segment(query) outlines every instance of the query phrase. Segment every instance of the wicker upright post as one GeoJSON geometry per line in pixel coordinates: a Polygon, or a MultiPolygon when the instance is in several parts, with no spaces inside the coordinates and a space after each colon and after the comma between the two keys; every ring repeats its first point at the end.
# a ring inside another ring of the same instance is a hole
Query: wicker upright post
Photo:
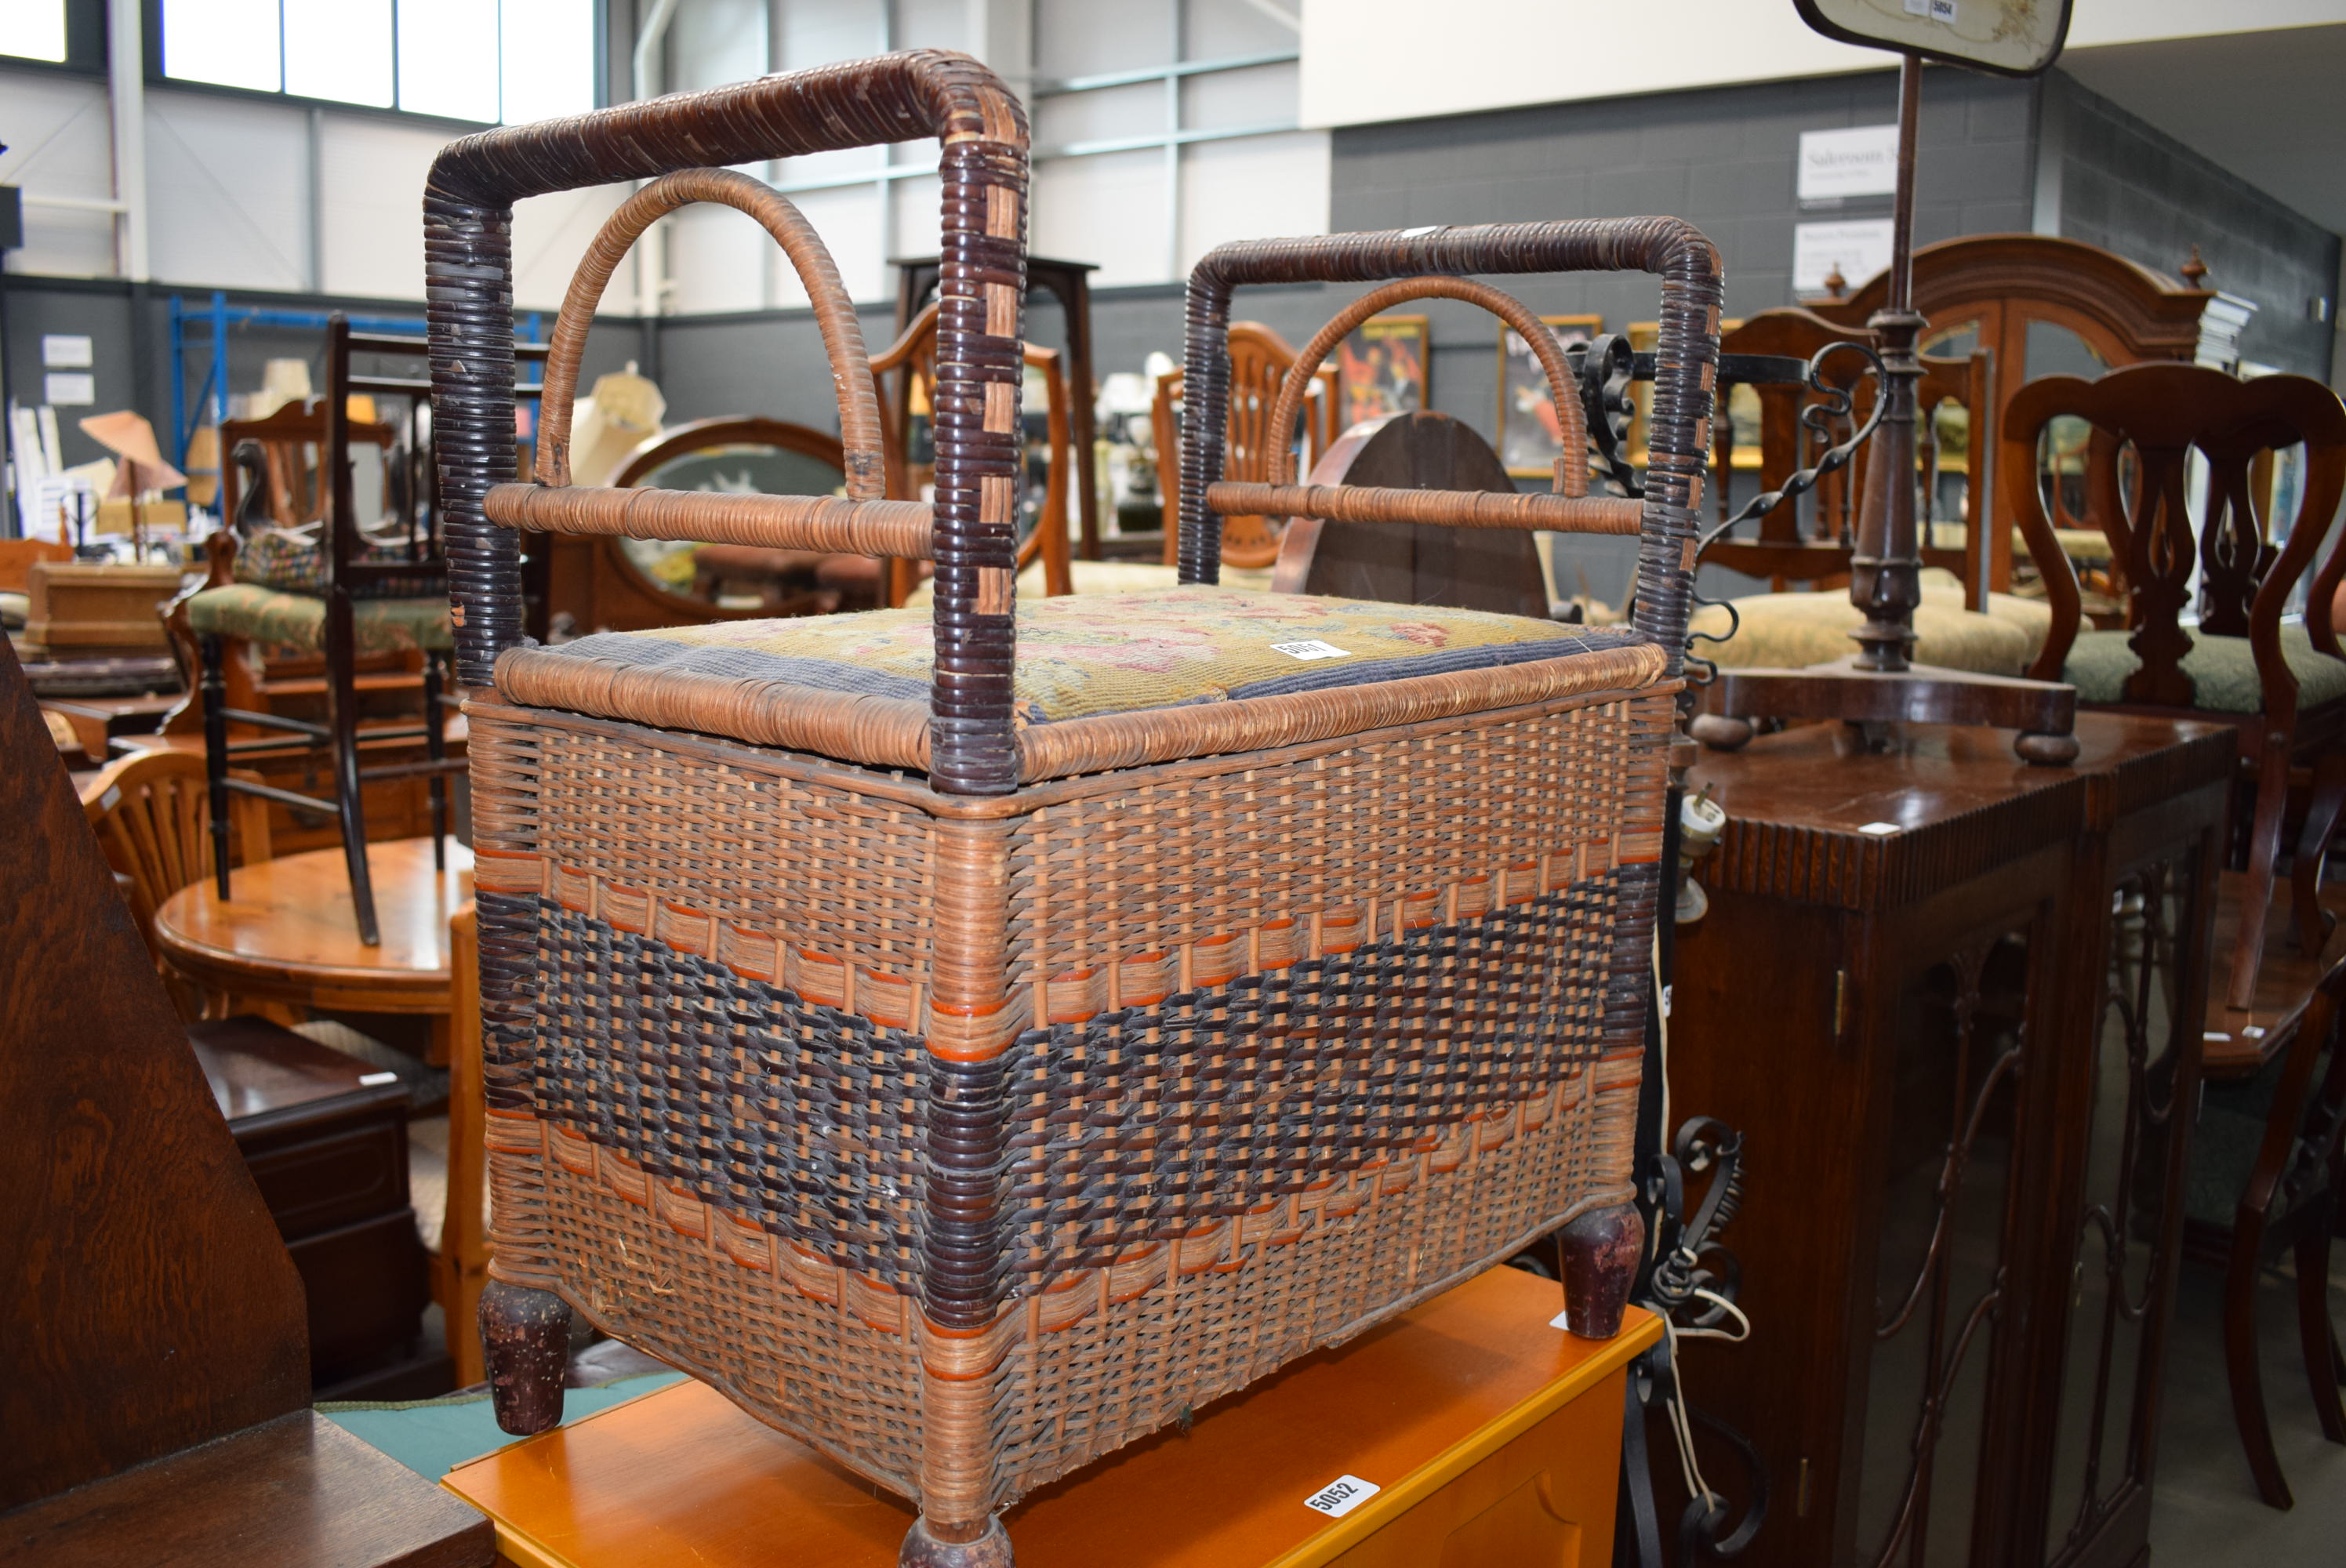
{"type": "MultiPolygon", "coordinates": [[[[524,641],[518,536],[484,516],[484,497],[515,473],[512,203],[525,197],[687,170],[934,137],[942,142],[943,221],[934,523],[938,658],[932,721],[932,781],[943,792],[997,795],[1016,787],[1009,720],[1015,536],[1010,519],[981,505],[982,488],[1014,483],[1023,456],[1015,416],[1021,378],[1027,133],[1022,107],[990,72],[966,56],[915,51],[479,134],[453,143],[434,160],[425,195],[426,270],[435,437],[462,685],[493,688],[497,656],[524,641]]],[[[541,1431],[557,1421],[567,1309],[553,1293],[497,1279],[483,1292],[482,1322],[499,1418],[510,1431],[541,1431]]],[[[999,1156],[983,1139],[954,1141],[954,1118],[981,1117],[984,1091],[965,1065],[940,1056],[932,1095],[954,1115],[940,1118],[932,1183],[944,1212],[954,1212],[959,1190],[999,1156]]],[[[907,1543],[907,1561],[988,1568],[1010,1561],[1006,1538],[981,1502],[969,1515],[932,1508],[907,1543]]],[[[999,1280],[967,1277],[966,1252],[945,1229],[931,1238],[936,1312],[950,1322],[967,1297],[982,1303],[999,1280]]],[[[511,932],[483,922],[484,993],[525,962],[511,932]]],[[[966,1226],[988,1220],[983,1201],[959,1204],[966,1226]]],[[[842,378],[842,402],[863,392],[842,378]]]]}

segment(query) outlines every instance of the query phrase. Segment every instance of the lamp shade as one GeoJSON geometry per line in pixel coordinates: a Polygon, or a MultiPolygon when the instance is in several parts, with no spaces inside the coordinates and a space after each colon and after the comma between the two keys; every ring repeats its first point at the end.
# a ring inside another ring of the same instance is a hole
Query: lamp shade
{"type": "Polygon", "coordinates": [[[153,426],[145,417],[129,410],[80,419],[80,428],[119,458],[109,497],[131,497],[187,484],[186,476],[163,459],[153,426]]]}

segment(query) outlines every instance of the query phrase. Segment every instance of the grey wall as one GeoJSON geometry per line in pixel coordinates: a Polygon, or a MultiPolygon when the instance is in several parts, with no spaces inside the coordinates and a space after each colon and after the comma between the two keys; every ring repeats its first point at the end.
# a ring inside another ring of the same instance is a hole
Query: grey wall
{"type": "MultiPolygon", "coordinates": [[[[1338,231],[1454,223],[1666,213],[1688,218],[1719,242],[1728,261],[1729,313],[1745,313],[1789,300],[1799,133],[1894,119],[1894,76],[1855,76],[1341,128],[1333,134],[1331,227],[1338,231]]],[[[2026,229],[2030,218],[2032,90],[2029,85],[1933,69],[1925,87],[1917,232],[1923,242],[1965,233],[2026,229]]],[[[663,385],[677,418],[758,408],[810,423],[828,406],[828,389],[797,372],[816,341],[810,315],[797,311],[669,320],[661,326],[663,385]]],[[[1473,306],[1433,300],[1433,403],[1493,433],[1497,325],[1473,306]]],[[[1157,286],[1098,291],[1093,303],[1096,372],[1137,369],[1152,350],[1181,357],[1182,290],[1157,286]]],[[[1613,327],[1654,317],[1657,295],[1650,279],[1525,280],[1508,286],[1542,313],[1601,312],[1613,327]]],[[[1299,344],[1358,290],[1303,286],[1245,290],[1236,314],[1268,323],[1299,344]]],[[[1032,312],[1036,341],[1056,342],[1057,311],[1046,300],[1032,312]]],[[[876,351],[893,318],[884,310],[865,311],[866,339],[876,351]]],[[[1811,210],[1816,218],[1874,216],[1887,202],[1811,210]]]]}
{"type": "Polygon", "coordinates": [[[2311,318],[2308,300],[2332,296],[2340,278],[2340,238],[2057,71],[2047,79],[2043,152],[2056,177],[2059,232],[2114,251],[2170,278],[2197,245],[2209,270],[2208,284],[2255,301],[2259,307],[2241,340],[2242,357],[2285,371],[2328,378],[2334,339],[2331,324],[2311,318]]]}
{"type": "MultiPolygon", "coordinates": [[[[1841,76],[1343,128],[1333,133],[1331,227],[1338,231],[1461,223],[1665,213],[1687,218],[1713,237],[1727,259],[1729,313],[1746,313],[1790,300],[1793,225],[1801,219],[1887,216],[1887,199],[1799,210],[1794,186],[1800,133],[1895,119],[1894,73],[1841,76]]],[[[2032,209],[2032,85],[1934,68],[1924,86],[1917,232],[1923,243],[1966,233],[2026,230],[2032,209]]],[[[811,314],[801,311],[667,320],[659,328],[661,380],[672,420],[755,411],[833,431],[837,422],[811,314]]],[[[1497,324],[1474,307],[1437,300],[1414,308],[1432,318],[1432,403],[1490,437],[1495,434],[1497,324]]],[[[1093,299],[1096,372],[1138,371],[1149,351],[1182,357],[1183,291],[1174,285],[1100,290],[1093,299]]],[[[1643,276],[1510,280],[1504,285],[1541,313],[1601,313],[1611,329],[1656,316],[1657,285],[1643,276]]],[[[1270,325],[1299,346],[1358,288],[1307,285],[1245,290],[1233,313],[1270,325]]],[[[1593,538],[1566,542],[1598,597],[1618,603],[1635,550],[1630,541],[1593,538]]],[[[1038,342],[1060,342],[1057,309],[1039,295],[1029,330],[1038,342]]],[[[874,352],[891,338],[892,311],[863,311],[864,335],[874,352]]]]}

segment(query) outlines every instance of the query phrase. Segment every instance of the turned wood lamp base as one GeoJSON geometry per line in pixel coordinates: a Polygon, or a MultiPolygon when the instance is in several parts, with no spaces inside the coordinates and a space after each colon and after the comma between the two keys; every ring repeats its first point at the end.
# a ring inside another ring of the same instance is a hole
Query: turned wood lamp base
{"type": "Polygon", "coordinates": [[[1708,711],[1697,716],[1689,727],[1693,737],[1713,750],[1737,750],[1752,737],[1756,718],[1841,719],[1881,739],[1891,726],[1902,723],[1971,725],[2014,729],[2014,751],[2024,760],[2036,766],[2067,766],[2079,753],[2074,729],[2076,690],[2068,685],[1922,666],[1892,672],[1860,668],[1855,657],[1809,667],[1720,669],[1708,711]]]}

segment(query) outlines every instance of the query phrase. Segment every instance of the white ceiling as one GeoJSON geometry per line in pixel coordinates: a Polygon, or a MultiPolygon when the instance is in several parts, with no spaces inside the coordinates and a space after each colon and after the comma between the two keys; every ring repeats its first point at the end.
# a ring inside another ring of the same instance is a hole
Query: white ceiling
{"type": "Polygon", "coordinates": [[[2346,232],[2346,25],[2331,25],[2074,49],[2064,52],[2059,66],[2088,87],[2333,231],[2346,232]]]}

